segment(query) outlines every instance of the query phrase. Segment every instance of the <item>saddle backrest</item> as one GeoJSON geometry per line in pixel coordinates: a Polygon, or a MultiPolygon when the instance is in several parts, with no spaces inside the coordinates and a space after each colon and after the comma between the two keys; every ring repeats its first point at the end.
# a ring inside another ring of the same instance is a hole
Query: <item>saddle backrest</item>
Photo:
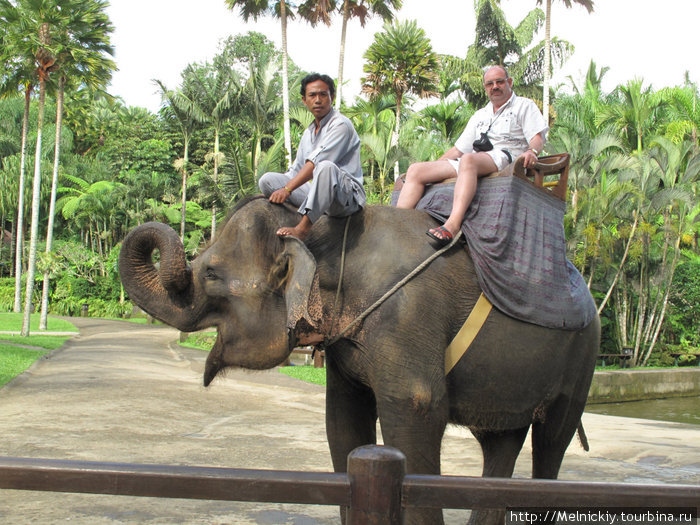
{"type": "Polygon", "coordinates": [[[570,156],[568,153],[561,153],[539,158],[537,163],[534,168],[525,168],[523,165],[524,160],[521,156],[513,163],[502,170],[489,175],[489,177],[504,176],[516,176],[531,183],[536,187],[544,190],[563,201],[566,201],[570,156]],[[551,177],[548,181],[545,177],[551,177]]]}

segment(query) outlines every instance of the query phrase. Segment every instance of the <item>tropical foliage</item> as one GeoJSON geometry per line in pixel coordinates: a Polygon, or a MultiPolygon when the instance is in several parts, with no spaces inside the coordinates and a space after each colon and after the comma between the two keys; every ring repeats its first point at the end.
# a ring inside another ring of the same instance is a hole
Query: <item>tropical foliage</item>
{"type": "MultiPolygon", "coordinates": [[[[116,264],[121,241],[130,229],[150,219],[167,223],[179,231],[188,254],[193,256],[211,236],[234,202],[256,191],[258,178],[266,171],[282,171],[311,118],[299,99],[300,71],[285,51],[257,32],[230,36],[211,59],[185,67],[178,86],[153,80],[163,99],[158,113],[131,107],[103,92],[114,65],[109,57],[111,27],[101,0],[0,0],[0,225],[0,311],[29,311],[45,302],[47,313],[129,316],[133,308],[120,285],[116,264]]],[[[700,160],[698,86],[689,79],[682,85],[657,90],[635,77],[609,91],[602,89],[607,68],[592,63],[584,79],[552,91],[547,85],[548,59],[561,64],[574,50],[570,44],[553,36],[540,40],[550,0],[512,26],[499,0],[476,0],[474,13],[479,29],[462,56],[437,56],[419,22],[398,20],[400,0],[290,2],[230,1],[225,3],[246,18],[270,14],[280,17],[300,16],[312,23],[344,23],[378,15],[388,22],[365,53],[364,95],[341,107],[361,136],[363,172],[370,203],[388,204],[397,164],[402,171],[412,162],[435,159],[452,146],[473,112],[487,101],[481,86],[484,67],[496,63],[508,66],[517,93],[545,103],[543,89],[552,95],[550,134],[546,153],[569,151],[572,159],[565,226],[569,257],[584,276],[596,300],[603,324],[603,346],[609,353],[631,348],[637,366],[669,362],[671,352],[698,352],[700,254],[698,249],[700,160]]],[[[587,0],[564,0],[565,5],[592,6],[587,0]]]]}

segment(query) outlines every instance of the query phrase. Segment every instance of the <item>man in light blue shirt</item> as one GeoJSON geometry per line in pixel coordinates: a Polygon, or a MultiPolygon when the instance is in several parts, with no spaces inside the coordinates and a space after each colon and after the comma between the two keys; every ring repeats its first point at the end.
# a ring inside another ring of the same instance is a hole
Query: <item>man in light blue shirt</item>
{"type": "Polygon", "coordinates": [[[280,236],[294,236],[304,240],[313,224],[325,213],[334,217],[346,217],[362,209],[366,202],[360,158],[360,140],[350,120],[332,108],[336,85],[330,77],[314,73],[305,77],[301,83],[302,100],[314,117],[314,121],[305,131],[300,142],[295,162],[287,173],[268,172],[260,178],[259,187],[271,202],[280,204],[287,201],[298,207],[302,218],[295,227],[282,227],[276,233],[280,236]]]}

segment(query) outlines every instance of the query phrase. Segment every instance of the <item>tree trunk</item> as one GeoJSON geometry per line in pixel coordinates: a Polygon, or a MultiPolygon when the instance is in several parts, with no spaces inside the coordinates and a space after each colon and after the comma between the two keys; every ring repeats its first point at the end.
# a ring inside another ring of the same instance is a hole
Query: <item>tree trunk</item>
{"type": "Polygon", "coordinates": [[[642,334],[648,315],[649,278],[648,273],[648,240],[645,239],[643,253],[640,266],[639,289],[638,303],[636,310],[636,316],[633,328],[634,332],[634,338],[633,340],[634,346],[633,358],[635,366],[640,364],[640,353],[642,341],[642,334]]]}
{"type": "Polygon", "coordinates": [[[598,308],[598,314],[600,314],[606,305],[612,292],[615,287],[623,269],[631,246],[638,222],[638,213],[635,213],[635,217],[631,231],[618,269],[605,297],[598,308]]]}
{"type": "MultiPolygon", "coordinates": [[[[401,113],[402,97],[402,93],[396,93],[396,121],[394,131],[392,137],[391,146],[398,147],[399,141],[400,123],[401,113]]],[[[400,176],[399,160],[396,160],[394,168],[394,180],[396,181],[400,176]]]]}
{"type": "Polygon", "coordinates": [[[282,77],[283,117],[284,141],[285,149],[285,155],[287,162],[287,168],[292,165],[291,142],[291,135],[289,117],[289,91],[288,68],[287,33],[287,27],[286,4],[284,0],[280,4],[280,12],[282,35],[282,65],[283,73],[282,77]]]}
{"type": "MultiPolygon", "coordinates": [[[[219,152],[219,131],[218,128],[215,132],[214,159],[214,170],[213,177],[215,189],[216,190],[218,186],[218,174],[219,152]]],[[[212,211],[211,240],[215,239],[216,227],[216,215],[217,211],[215,203],[212,207],[212,211]]]]}
{"type": "Polygon", "coordinates": [[[23,251],[23,239],[24,231],[23,227],[24,217],[24,196],[26,161],[26,150],[28,134],[29,117],[31,94],[32,88],[27,86],[25,92],[25,104],[23,117],[23,121],[21,145],[20,170],[18,201],[18,206],[16,232],[15,261],[15,291],[14,312],[17,313],[21,312],[21,283],[23,251]]]}
{"type": "MultiPolygon", "coordinates": [[[[15,249],[16,229],[16,225],[15,221],[12,221],[10,243],[10,252],[8,253],[12,254],[15,253],[15,249]]],[[[10,266],[10,277],[14,277],[14,273],[15,269],[11,264],[10,266]]]]}
{"type": "MultiPolygon", "coordinates": [[[[4,244],[5,230],[5,212],[3,211],[1,216],[0,217],[0,254],[2,253],[2,249],[4,244]]],[[[0,269],[0,277],[2,277],[2,272],[0,269]]]]}
{"type": "Polygon", "coordinates": [[[189,144],[189,136],[184,136],[184,154],[182,172],[182,200],[180,236],[181,241],[184,245],[184,240],[186,220],[186,201],[187,179],[188,154],[189,144]]]}
{"type": "MultiPolygon", "coordinates": [[[[65,81],[65,77],[61,75],[59,81],[57,99],[56,124],[55,145],[54,161],[48,220],[46,243],[45,251],[48,255],[52,249],[54,222],[55,208],[60,158],[60,148],[63,111],[65,81]]],[[[49,291],[50,285],[50,273],[48,268],[44,271],[41,310],[39,330],[47,330],[48,302],[49,291]]]]}
{"type": "Polygon", "coordinates": [[[345,44],[346,40],[347,25],[349,17],[349,0],[344,0],[343,17],[341,33],[338,76],[336,94],[336,110],[340,110],[342,95],[342,90],[344,67],[345,44]]]}
{"type": "Polygon", "coordinates": [[[545,27],[545,47],[544,68],[543,91],[543,114],[545,122],[549,123],[549,113],[550,95],[549,90],[551,74],[551,8],[552,0],[546,0],[545,27]]]}
{"type": "Polygon", "coordinates": [[[32,299],[34,288],[34,281],[36,270],[36,264],[38,237],[41,179],[41,146],[43,122],[45,106],[46,86],[46,82],[42,75],[40,75],[39,94],[39,103],[37,123],[37,139],[35,154],[35,162],[33,180],[30,247],[25,292],[25,305],[21,335],[25,337],[30,335],[30,318],[32,307],[32,299]]]}

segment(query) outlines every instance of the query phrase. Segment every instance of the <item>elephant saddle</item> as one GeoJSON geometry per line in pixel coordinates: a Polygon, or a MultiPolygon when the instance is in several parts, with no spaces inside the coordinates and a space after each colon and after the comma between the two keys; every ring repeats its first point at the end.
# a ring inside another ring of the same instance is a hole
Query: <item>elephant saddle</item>
{"type": "MultiPolygon", "coordinates": [[[[505,314],[520,320],[551,328],[577,330],[587,326],[598,313],[583,277],[567,258],[563,221],[566,205],[566,175],[568,171],[568,154],[543,159],[530,174],[515,162],[501,172],[479,179],[477,192],[466,214],[462,227],[476,270],[481,290],[491,303],[505,314]],[[560,178],[553,183],[547,184],[544,177],[558,171],[560,178]]],[[[416,207],[425,211],[443,223],[451,212],[455,182],[430,185],[416,207]]]]}

